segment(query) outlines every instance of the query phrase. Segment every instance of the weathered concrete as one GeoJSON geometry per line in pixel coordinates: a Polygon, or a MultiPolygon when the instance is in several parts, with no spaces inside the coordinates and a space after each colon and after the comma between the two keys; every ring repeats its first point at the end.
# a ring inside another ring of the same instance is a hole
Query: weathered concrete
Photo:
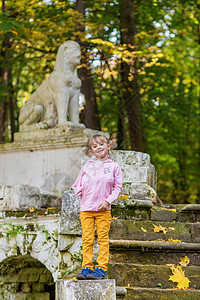
{"type": "Polygon", "coordinates": [[[59,265],[62,261],[62,256],[58,249],[58,240],[59,218],[58,216],[49,216],[39,217],[30,219],[18,218],[6,218],[6,220],[0,220],[0,262],[10,258],[14,258],[22,255],[23,256],[29,255],[43,264],[51,273],[55,281],[58,277],[59,265]]]}
{"type": "Polygon", "coordinates": [[[7,211],[7,212],[12,211],[26,211],[30,208],[38,209],[43,208],[47,208],[52,207],[61,208],[61,198],[55,196],[49,195],[41,194],[39,188],[33,186],[23,185],[18,185],[14,186],[0,186],[0,212],[7,211]]]}
{"type": "Polygon", "coordinates": [[[8,300],[6,299],[11,300],[9,299],[16,300],[50,300],[50,294],[46,292],[47,293],[35,293],[37,294],[29,293],[16,293],[12,295],[9,295],[8,298],[5,298],[5,297],[0,300],[8,300]]]}
{"type": "Polygon", "coordinates": [[[81,235],[82,233],[80,218],[80,197],[76,198],[74,191],[70,190],[72,191],[66,191],[63,196],[62,207],[60,221],[60,229],[59,233],[62,234],[66,234],[75,235],[73,234],[81,235]]]}
{"type": "Polygon", "coordinates": [[[98,280],[92,281],[94,280],[81,281],[61,280],[56,282],[56,300],[115,300],[116,298],[116,293],[115,280],[98,280]]]}

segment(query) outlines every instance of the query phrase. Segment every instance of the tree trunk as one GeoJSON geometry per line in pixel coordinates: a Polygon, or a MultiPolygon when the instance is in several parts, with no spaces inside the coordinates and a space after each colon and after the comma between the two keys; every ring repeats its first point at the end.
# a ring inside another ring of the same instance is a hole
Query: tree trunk
{"type": "MultiPolygon", "coordinates": [[[[87,56],[87,47],[88,47],[87,43],[81,41],[80,37],[77,35],[76,39],[78,43],[79,43],[81,47],[82,53],[81,65],[83,65],[84,66],[79,69],[79,75],[82,81],[82,85],[81,90],[84,95],[86,100],[85,107],[81,117],[82,121],[86,126],[88,128],[99,130],[101,130],[100,122],[97,105],[93,82],[91,71],[88,61],[87,56]]],[[[85,1],[83,0],[77,0],[75,6],[76,9],[84,18],[85,14],[85,1]]],[[[79,32],[85,32],[85,29],[83,24],[79,18],[76,23],[76,31],[79,32]]]]}
{"type": "Polygon", "coordinates": [[[3,41],[2,43],[2,47],[1,56],[2,64],[0,68],[0,76],[1,80],[0,87],[0,98],[1,96],[0,105],[0,143],[4,143],[7,133],[8,123],[7,125],[8,117],[8,70],[7,66],[8,58],[8,45],[9,41],[7,36],[5,36],[3,41]]]}
{"type": "MultiPolygon", "coordinates": [[[[200,18],[198,18],[198,26],[197,30],[198,38],[198,43],[200,46],[200,18]]],[[[200,205],[200,184],[198,184],[197,199],[197,203],[199,203],[200,205]]],[[[197,133],[198,138],[200,138],[200,112],[199,114],[199,121],[197,133]]],[[[200,150],[199,148],[198,155],[198,168],[200,171],[200,150]]],[[[198,92],[198,101],[199,113],[200,111],[200,92],[198,92]]],[[[200,9],[200,3],[197,3],[197,8],[199,12],[200,9]]],[[[199,77],[199,87],[200,85],[200,75],[199,77]]]]}
{"type": "MultiPolygon", "coordinates": [[[[4,143],[6,139],[8,128],[8,121],[10,118],[11,132],[11,141],[15,140],[14,139],[15,125],[14,113],[14,109],[15,109],[13,100],[14,98],[13,94],[12,75],[12,68],[10,60],[11,58],[11,48],[13,41],[13,39],[9,37],[6,33],[2,42],[2,47],[0,55],[1,55],[1,60],[2,62],[0,68],[0,79],[1,77],[0,86],[0,91],[1,89],[0,98],[0,143],[4,143]],[[8,112],[10,112],[10,115],[8,115],[8,112]]],[[[2,12],[3,14],[7,12],[5,1],[2,1],[2,12]]]]}
{"type": "MultiPolygon", "coordinates": [[[[125,108],[128,117],[129,131],[131,149],[138,151],[144,151],[145,147],[144,142],[142,129],[141,116],[140,100],[139,89],[137,80],[137,61],[135,60],[129,59],[129,62],[122,61],[122,75],[123,95],[125,104],[125,108]],[[129,79],[130,72],[134,79],[129,79]]],[[[134,51],[132,46],[135,46],[136,24],[136,20],[133,0],[122,0],[121,5],[121,43],[127,45],[127,50],[131,52],[134,51]]]]}
{"type": "Polygon", "coordinates": [[[14,98],[13,84],[12,71],[12,67],[13,66],[9,65],[8,74],[8,82],[9,100],[9,108],[10,118],[11,136],[11,142],[15,141],[14,140],[15,126],[15,102],[16,102],[14,98]]]}

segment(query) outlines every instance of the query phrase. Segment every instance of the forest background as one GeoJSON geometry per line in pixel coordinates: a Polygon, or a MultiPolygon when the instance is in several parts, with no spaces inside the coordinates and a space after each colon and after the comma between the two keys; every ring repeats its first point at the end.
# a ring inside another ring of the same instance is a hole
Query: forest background
{"type": "Polygon", "coordinates": [[[18,131],[18,122],[19,110],[41,83],[53,70],[58,47],[65,41],[71,39],[80,43],[82,51],[82,57],[79,69],[79,76],[82,81],[82,101],[80,119],[87,127],[106,131],[115,136],[118,144],[118,149],[142,151],[151,155],[151,162],[155,165],[158,175],[158,195],[164,203],[200,203],[200,197],[199,172],[200,168],[199,149],[200,125],[199,113],[200,105],[199,82],[199,57],[200,35],[199,0],[78,0],[74,1],[60,0],[0,0],[0,143],[13,142],[14,132],[18,131]]]}

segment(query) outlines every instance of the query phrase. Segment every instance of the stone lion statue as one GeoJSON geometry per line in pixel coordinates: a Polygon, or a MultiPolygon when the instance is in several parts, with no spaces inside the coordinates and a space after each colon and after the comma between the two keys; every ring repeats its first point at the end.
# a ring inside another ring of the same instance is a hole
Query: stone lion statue
{"type": "Polygon", "coordinates": [[[54,71],[44,81],[20,110],[19,121],[20,131],[28,131],[38,129],[50,128],[61,125],[64,125],[80,127],[85,127],[84,125],[79,123],[79,96],[81,84],[81,80],[78,78],[77,71],[77,67],[81,58],[81,52],[79,44],[77,42],[68,40],[59,47],[55,63],[54,71]],[[66,121],[68,116],[70,121],[66,121]]]}

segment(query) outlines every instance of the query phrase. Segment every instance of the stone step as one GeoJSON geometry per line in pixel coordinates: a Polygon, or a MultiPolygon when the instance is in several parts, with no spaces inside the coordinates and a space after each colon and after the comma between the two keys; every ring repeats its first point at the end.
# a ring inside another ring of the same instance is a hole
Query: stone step
{"type": "Polygon", "coordinates": [[[112,205],[112,210],[111,208],[112,214],[113,216],[122,219],[141,220],[149,220],[150,218],[150,213],[153,206],[153,205],[152,201],[148,200],[141,200],[129,199],[121,200],[117,199],[112,205]]]}
{"type": "Polygon", "coordinates": [[[190,258],[190,265],[200,266],[200,243],[175,243],[167,242],[145,241],[123,240],[110,240],[110,263],[132,263],[151,264],[158,265],[173,264],[177,264],[180,260],[180,258],[187,256],[190,258]]]}
{"type": "Polygon", "coordinates": [[[129,289],[128,288],[126,296],[122,299],[125,300],[175,300],[199,300],[200,298],[200,290],[180,290],[172,289],[152,288],[136,288],[134,287],[133,289],[129,289]]]}
{"type": "MultiPolygon", "coordinates": [[[[174,288],[178,285],[169,280],[169,277],[173,274],[169,266],[159,265],[145,265],[126,263],[109,263],[109,269],[108,273],[110,278],[116,278],[116,285],[125,287],[130,286],[146,288],[154,288],[158,287],[167,288],[174,288]]],[[[189,287],[193,289],[200,289],[200,267],[194,266],[187,266],[182,268],[185,272],[185,276],[190,280],[189,287]]]]}
{"type": "Polygon", "coordinates": [[[200,221],[200,204],[177,204],[169,205],[155,206],[152,202],[148,200],[127,199],[123,201],[116,201],[112,206],[112,215],[120,219],[133,220],[143,221],[141,220],[148,220],[164,222],[174,222],[172,221],[181,222],[190,222],[194,223],[200,221]]]}
{"type": "Polygon", "coordinates": [[[150,218],[151,220],[162,221],[167,221],[186,222],[199,222],[200,220],[200,204],[178,204],[166,205],[168,204],[157,207],[153,207],[151,211],[150,218]]]}
{"type": "Polygon", "coordinates": [[[184,242],[193,243],[200,242],[200,223],[185,223],[169,222],[147,221],[139,221],[116,219],[111,220],[110,239],[119,239],[128,239],[139,240],[143,241],[148,240],[148,241],[155,240],[164,240],[168,241],[169,239],[178,240],[184,242]],[[163,231],[159,232],[154,232],[155,226],[160,227],[158,226],[163,226],[163,231]]]}

